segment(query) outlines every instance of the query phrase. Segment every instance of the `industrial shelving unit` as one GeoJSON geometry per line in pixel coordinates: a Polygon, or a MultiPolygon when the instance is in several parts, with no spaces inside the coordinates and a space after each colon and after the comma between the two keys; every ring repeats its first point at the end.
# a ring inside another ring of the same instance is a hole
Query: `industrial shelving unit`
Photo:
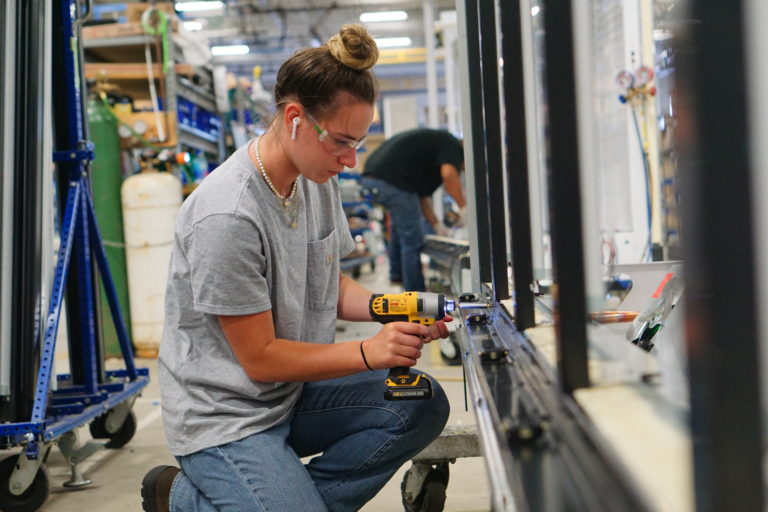
{"type": "MultiPolygon", "coordinates": [[[[207,66],[195,66],[177,61],[181,53],[173,39],[173,24],[169,22],[166,60],[171,64],[164,73],[162,67],[162,35],[146,34],[140,22],[130,22],[83,27],[83,44],[86,59],[85,70],[86,78],[97,79],[104,75],[110,82],[119,84],[122,90],[143,99],[149,98],[148,73],[144,52],[145,44],[152,48],[153,74],[162,104],[162,115],[167,131],[166,141],[152,141],[158,135],[152,127],[154,121],[152,112],[116,113],[123,123],[130,125],[140,120],[147,128],[146,134],[153,145],[181,151],[197,150],[205,152],[210,161],[219,163],[225,159],[221,116],[217,112],[213,84],[212,70],[207,66]]],[[[141,141],[134,140],[125,143],[124,147],[141,147],[141,141]]]]}

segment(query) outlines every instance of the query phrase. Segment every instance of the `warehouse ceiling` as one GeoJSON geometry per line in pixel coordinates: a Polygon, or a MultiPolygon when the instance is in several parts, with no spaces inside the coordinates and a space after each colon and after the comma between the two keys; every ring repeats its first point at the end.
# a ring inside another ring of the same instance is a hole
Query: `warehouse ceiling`
{"type": "MultiPolygon", "coordinates": [[[[412,42],[410,49],[424,47],[423,1],[383,0],[227,0],[223,9],[217,11],[179,13],[184,20],[200,22],[203,28],[197,33],[208,38],[211,46],[218,45],[244,44],[250,46],[250,53],[242,56],[217,57],[216,61],[227,65],[229,69],[241,75],[248,74],[256,63],[261,66],[267,83],[283,61],[299,48],[324,44],[344,23],[360,23],[360,15],[365,12],[402,10],[408,14],[407,20],[403,21],[364,24],[374,37],[410,37],[412,42]]],[[[433,0],[435,20],[441,11],[455,9],[455,2],[451,0],[433,0]]],[[[409,74],[407,65],[400,69],[409,74]]]]}
{"type": "MultiPolygon", "coordinates": [[[[455,0],[220,0],[216,9],[187,11],[180,8],[180,3],[194,0],[93,0],[95,14],[92,23],[119,22],[126,20],[127,6],[174,3],[180,20],[187,26],[193,25],[196,30],[185,33],[185,48],[242,45],[249,47],[246,55],[214,56],[213,64],[222,64],[238,76],[251,76],[254,66],[261,66],[263,83],[268,88],[272,86],[279,66],[298,49],[323,44],[346,23],[361,23],[360,15],[367,12],[390,11],[405,11],[408,19],[391,22],[363,23],[374,38],[408,37],[411,41],[409,47],[389,48],[374,71],[383,82],[382,89],[424,89],[425,72],[424,4],[431,4],[434,20],[439,21],[442,12],[455,11],[455,0]]],[[[438,75],[442,70],[442,64],[438,61],[438,75]]],[[[198,0],[192,3],[206,4],[198,0]]]]}

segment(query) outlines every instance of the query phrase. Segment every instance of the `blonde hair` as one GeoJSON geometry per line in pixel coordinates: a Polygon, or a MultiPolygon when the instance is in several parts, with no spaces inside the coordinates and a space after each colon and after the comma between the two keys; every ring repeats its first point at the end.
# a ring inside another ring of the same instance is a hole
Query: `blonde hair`
{"type": "Polygon", "coordinates": [[[331,37],[326,45],[315,48],[306,48],[298,51],[283,64],[278,71],[275,88],[275,102],[280,105],[288,101],[298,101],[313,114],[321,117],[334,108],[339,93],[346,92],[355,100],[374,104],[378,89],[376,80],[370,69],[375,65],[379,55],[379,51],[374,40],[363,26],[348,24],[341,27],[338,34],[331,37]]]}
{"type": "Polygon", "coordinates": [[[345,65],[353,69],[360,71],[365,71],[373,67],[377,62],[379,55],[379,51],[374,40],[370,36],[364,27],[360,25],[348,24],[341,27],[340,32],[330,38],[327,45],[331,55],[345,65]]]}

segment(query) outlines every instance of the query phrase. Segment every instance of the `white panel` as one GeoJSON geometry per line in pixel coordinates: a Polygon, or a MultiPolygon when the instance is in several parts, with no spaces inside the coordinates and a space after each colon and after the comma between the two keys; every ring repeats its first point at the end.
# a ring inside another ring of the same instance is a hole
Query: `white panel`
{"type": "Polygon", "coordinates": [[[636,108],[637,126],[630,105],[619,102],[619,95],[623,92],[616,83],[615,78],[619,72],[626,70],[633,72],[642,64],[650,64],[641,61],[639,0],[591,0],[592,32],[592,105],[595,123],[595,167],[599,184],[599,214],[601,231],[616,244],[618,263],[631,263],[644,261],[647,254],[648,228],[647,189],[642,148],[648,137],[646,126],[654,126],[654,122],[646,123],[645,118],[654,114],[641,106],[636,108]]]}
{"type": "Polygon", "coordinates": [[[589,10],[590,0],[575,0],[573,10],[575,79],[576,86],[577,120],[579,140],[579,163],[581,177],[582,233],[584,244],[584,265],[587,306],[589,311],[603,309],[603,290],[600,249],[601,243],[599,213],[599,188],[601,176],[600,167],[596,165],[597,161],[596,141],[597,133],[592,106],[592,75],[593,63],[591,42],[594,34],[597,30],[597,21],[591,18],[589,10]]]}
{"type": "MultiPolygon", "coordinates": [[[[45,319],[49,308],[57,253],[60,241],[56,224],[58,213],[58,206],[54,184],[54,166],[51,159],[42,161],[43,169],[41,187],[42,194],[41,217],[41,267],[40,302],[41,318],[45,319]]],[[[44,81],[43,122],[44,130],[43,155],[53,155],[52,82],[51,64],[52,26],[52,2],[47,2],[44,54],[44,81]]],[[[61,314],[59,324],[59,329],[57,333],[50,385],[52,390],[57,390],[58,382],[55,376],[57,372],[57,360],[66,362],[69,351],[66,323],[66,316],[61,314]]],[[[41,320],[40,327],[41,344],[45,335],[46,322],[41,320]]]]}
{"type": "Polygon", "coordinates": [[[764,23],[768,16],[768,3],[763,0],[745,0],[745,11],[746,44],[748,104],[751,115],[751,140],[749,146],[752,150],[752,200],[754,207],[754,225],[755,255],[757,278],[757,316],[761,353],[761,375],[763,382],[763,416],[768,415],[768,375],[765,369],[768,368],[768,273],[766,263],[768,259],[768,201],[764,198],[768,197],[768,100],[765,93],[768,83],[768,68],[765,57],[768,46],[768,31],[765,30],[764,23]]]}
{"type": "Polygon", "coordinates": [[[434,17],[435,9],[434,0],[423,0],[424,34],[426,53],[427,51],[426,68],[428,104],[428,121],[427,126],[431,128],[439,128],[439,116],[436,57],[435,52],[434,23],[434,17]]]}
{"type": "Polygon", "coordinates": [[[400,132],[418,127],[418,98],[414,95],[388,95],[383,98],[383,112],[384,134],[387,139],[400,132]]]}
{"type": "MultiPolygon", "coordinates": [[[[477,218],[477,209],[474,177],[475,171],[473,158],[474,150],[472,138],[472,118],[470,95],[477,92],[470,89],[469,68],[469,47],[466,23],[467,14],[465,2],[457,1],[458,36],[457,40],[459,52],[459,74],[460,78],[459,85],[461,105],[461,113],[463,132],[467,135],[464,139],[465,169],[465,189],[467,200],[467,209],[470,221],[467,226],[470,245],[470,261],[479,262],[477,223],[471,220],[477,218]]],[[[475,263],[471,265],[471,280],[472,288],[460,291],[470,291],[481,292],[479,265],[475,263]]]]}
{"type": "Polygon", "coordinates": [[[0,254],[0,396],[7,396],[10,392],[11,336],[11,324],[9,320],[12,309],[12,285],[11,281],[13,240],[12,232],[14,149],[14,136],[13,129],[15,116],[14,107],[15,83],[13,79],[14,74],[15,34],[16,7],[15,2],[0,2],[0,7],[3,11],[5,26],[2,31],[3,67],[2,86],[0,92],[3,96],[2,103],[4,108],[0,113],[0,121],[3,125],[0,156],[2,160],[1,179],[0,187],[2,212],[0,216],[1,229],[0,254]]]}
{"type": "Polygon", "coordinates": [[[536,0],[522,0],[520,4],[521,10],[521,24],[526,118],[526,137],[528,150],[529,188],[531,211],[531,230],[534,279],[547,279],[551,266],[551,256],[548,252],[547,182],[546,133],[546,96],[543,83],[543,35],[541,10],[536,0]]]}
{"type": "Polygon", "coordinates": [[[440,22],[443,46],[443,60],[446,102],[445,106],[447,119],[447,127],[448,131],[461,138],[462,131],[460,117],[460,109],[458,97],[458,85],[459,81],[456,63],[458,59],[456,13],[455,11],[443,11],[440,16],[440,22]]]}
{"type": "Polygon", "coordinates": [[[625,52],[623,26],[623,0],[597,0],[592,3],[593,27],[593,50],[595,57],[593,61],[593,104],[596,120],[597,167],[601,186],[601,199],[600,215],[602,222],[602,229],[608,232],[632,230],[632,215],[629,198],[630,169],[627,148],[629,135],[627,121],[628,106],[620,103],[618,99],[620,91],[615,82],[615,76],[625,68],[625,52]]]}

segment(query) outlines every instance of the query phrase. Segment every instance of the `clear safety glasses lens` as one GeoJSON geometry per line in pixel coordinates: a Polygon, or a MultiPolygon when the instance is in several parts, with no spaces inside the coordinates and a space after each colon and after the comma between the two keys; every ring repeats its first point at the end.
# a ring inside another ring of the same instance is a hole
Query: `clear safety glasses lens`
{"type": "Polygon", "coordinates": [[[363,147],[366,141],[367,137],[357,140],[344,139],[332,136],[326,131],[328,130],[322,130],[318,131],[319,135],[319,140],[325,149],[334,155],[338,155],[342,154],[350,149],[357,150],[363,147]]]}
{"type": "Polygon", "coordinates": [[[324,148],[332,154],[338,156],[351,149],[356,151],[364,146],[368,136],[366,136],[359,140],[346,139],[333,136],[326,130],[320,127],[315,118],[305,109],[305,113],[309,121],[313,123],[313,127],[319,136],[319,141],[324,148]]]}

